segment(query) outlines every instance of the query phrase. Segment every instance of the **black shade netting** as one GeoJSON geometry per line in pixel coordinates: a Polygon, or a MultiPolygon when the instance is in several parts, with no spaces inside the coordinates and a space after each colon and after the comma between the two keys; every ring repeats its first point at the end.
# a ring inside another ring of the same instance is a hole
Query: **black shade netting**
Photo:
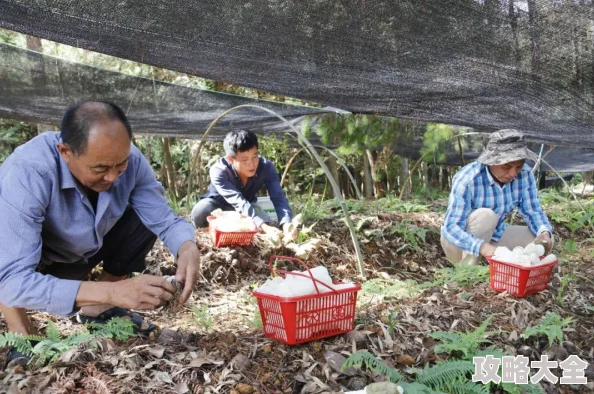
{"type": "MultiPolygon", "coordinates": [[[[250,104],[266,107],[296,124],[305,115],[323,112],[323,109],[254,99],[211,91],[189,88],[104,70],[59,59],[5,44],[0,44],[0,117],[45,123],[59,124],[67,107],[78,102],[93,100],[109,101],[119,105],[128,115],[134,130],[138,132],[183,137],[200,138],[211,122],[224,112],[235,106],[250,104]]],[[[291,132],[290,128],[275,116],[257,108],[241,108],[227,115],[218,122],[209,135],[210,140],[221,140],[230,129],[249,129],[261,134],[291,132]]]]}
{"type": "Polygon", "coordinates": [[[136,61],[322,104],[358,113],[385,115],[468,126],[489,130],[516,128],[553,144],[594,147],[592,109],[594,85],[594,43],[591,27],[594,21],[593,0],[391,0],[301,1],[293,0],[243,1],[223,0],[184,1],[130,0],[77,1],[49,0],[2,0],[0,4],[0,26],[5,28],[136,61]]]}

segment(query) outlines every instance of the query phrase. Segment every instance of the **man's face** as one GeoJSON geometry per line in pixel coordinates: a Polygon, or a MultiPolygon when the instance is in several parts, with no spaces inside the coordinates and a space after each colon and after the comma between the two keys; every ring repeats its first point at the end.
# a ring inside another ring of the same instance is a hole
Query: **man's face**
{"type": "Polygon", "coordinates": [[[234,158],[228,154],[228,159],[240,177],[247,178],[254,176],[258,167],[259,162],[258,147],[254,147],[246,151],[241,152],[237,152],[235,158],[234,158]]]}
{"type": "Polygon", "coordinates": [[[494,178],[501,183],[504,184],[511,182],[520,172],[524,164],[525,160],[519,160],[499,165],[493,165],[489,166],[490,171],[494,178]]]}
{"type": "Polygon", "coordinates": [[[131,142],[124,125],[118,121],[108,121],[94,125],[89,134],[86,152],[77,156],[72,153],[69,146],[61,143],[58,144],[58,149],[74,177],[85,187],[97,192],[107,191],[117,179],[127,168],[131,142]]]}

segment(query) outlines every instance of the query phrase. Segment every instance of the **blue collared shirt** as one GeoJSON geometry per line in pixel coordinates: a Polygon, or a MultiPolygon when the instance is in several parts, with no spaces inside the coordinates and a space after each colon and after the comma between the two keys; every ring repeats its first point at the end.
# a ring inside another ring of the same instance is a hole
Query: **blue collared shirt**
{"type": "Polygon", "coordinates": [[[210,177],[211,181],[208,192],[200,197],[205,198],[212,198],[224,204],[227,204],[233,207],[235,211],[252,218],[258,227],[263,223],[263,219],[258,216],[251,204],[257,202],[257,194],[262,187],[266,186],[270,199],[274,206],[280,225],[290,222],[292,218],[292,212],[285,194],[280,184],[280,177],[273,163],[260,155],[256,174],[252,177],[248,178],[247,185],[243,186],[239,176],[225,156],[210,168],[210,177]]]}
{"type": "Polygon", "coordinates": [[[552,234],[552,227],[538,199],[536,183],[529,164],[525,164],[519,174],[510,182],[502,186],[494,180],[487,166],[479,162],[473,162],[460,169],[453,178],[452,189],[449,199],[449,203],[441,230],[441,235],[451,243],[462,250],[478,256],[480,247],[484,241],[466,231],[468,217],[472,211],[481,208],[490,208],[500,217],[492,239],[493,243],[499,241],[508,225],[504,222],[508,214],[517,208],[519,214],[524,220],[530,230],[535,236],[546,231],[552,234]]]}
{"type": "Polygon", "coordinates": [[[143,223],[165,243],[175,257],[184,241],[195,241],[194,229],[187,221],[175,215],[164,196],[164,191],[143,155],[136,147],[132,145],[127,168],[109,190],[99,193],[96,212],[56,148],[56,144],[61,141],[58,132],[48,132],[40,135],[16,149],[0,167],[0,302],[8,306],[34,309],[64,316],[72,313],[81,281],[60,279],[34,272],[40,262],[76,263],[90,258],[102,247],[104,237],[123,214],[128,204],[134,209],[143,223]]]}

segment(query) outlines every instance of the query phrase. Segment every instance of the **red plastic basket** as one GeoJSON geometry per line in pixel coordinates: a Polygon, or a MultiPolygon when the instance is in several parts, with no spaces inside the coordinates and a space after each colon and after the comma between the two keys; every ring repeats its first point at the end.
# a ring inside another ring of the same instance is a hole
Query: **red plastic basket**
{"type": "Polygon", "coordinates": [[[532,267],[528,267],[496,260],[490,257],[486,257],[490,267],[490,285],[491,289],[501,292],[506,291],[513,296],[522,298],[546,289],[548,285],[553,268],[559,262],[557,260],[551,263],[532,267]]]}
{"type": "Polygon", "coordinates": [[[256,228],[254,231],[244,232],[227,232],[218,230],[214,221],[217,218],[214,216],[208,216],[207,220],[209,224],[209,231],[213,244],[213,246],[217,247],[228,246],[248,246],[252,244],[253,238],[258,231],[256,228]]]}
{"type": "Polygon", "coordinates": [[[290,274],[311,278],[318,294],[294,297],[282,297],[255,292],[253,294],[257,299],[265,336],[279,341],[289,345],[294,345],[341,334],[351,331],[354,327],[354,320],[356,307],[357,293],[362,287],[358,284],[351,288],[322,293],[318,290],[318,283],[329,288],[329,286],[314,278],[306,264],[301,260],[296,258],[280,256],[271,256],[269,263],[270,269],[273,273],[273,262],[277,260],[297,261],[307,269],[309,276],[276,269],[276,273],[283,275],[290,274]]]}

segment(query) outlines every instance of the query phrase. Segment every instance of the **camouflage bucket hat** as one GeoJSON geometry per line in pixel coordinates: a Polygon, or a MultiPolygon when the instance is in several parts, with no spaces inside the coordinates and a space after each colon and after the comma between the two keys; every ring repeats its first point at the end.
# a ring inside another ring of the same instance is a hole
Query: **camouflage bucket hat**
{"type": "Polygon", "coordinates": [[[486,148],[477,160],[486,165],[500,165],[519,160],[529,160],[535,163],[538,161],[538,157],[535,153],[528,149],[527,144],[522,133],[513,129],[505,129],[494,132],[491,136],[486,148]]]}

